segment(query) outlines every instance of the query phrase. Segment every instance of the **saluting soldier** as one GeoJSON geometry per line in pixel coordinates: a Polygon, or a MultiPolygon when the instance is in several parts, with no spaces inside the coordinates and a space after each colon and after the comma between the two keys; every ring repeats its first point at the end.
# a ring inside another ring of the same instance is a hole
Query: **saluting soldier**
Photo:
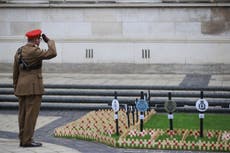
{"type": "Polygon", "coordinates": [[[40,29],[38,29],[27,32],[26,35],[28,42],[23,46],[18,49],[15,55],[14,59],[13,74],[13,78],[14,94],[18,97],[19,105],[19,112],[18,116],[19,126],[19,131],[20,147],[38,147],[42,146],[42,143],[36,142],[33,140],[33,136],[36,123],[39,112],[43,93],[44,93],[44,89],[42,75],[42,61],[56,57],[57,53],[56,52],[55,42],[47,37],[40,29]],[[39,44],[42,39],[46,42],[48,46],[48,50],[43,50],[39,48],[39,44]]]}

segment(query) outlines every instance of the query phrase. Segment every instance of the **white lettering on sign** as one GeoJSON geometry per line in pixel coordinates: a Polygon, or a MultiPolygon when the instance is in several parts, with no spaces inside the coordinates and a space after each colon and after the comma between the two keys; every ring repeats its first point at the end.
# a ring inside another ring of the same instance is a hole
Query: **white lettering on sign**
{"type": "Polygon", "coordinates": [[[204,118],[204,114],[202,113],[200,113],[199,116],[200,119],[203,119],[204,118]]]}
{"type": "Polygon", "coordinates": [[[114,114],[114,118],[115,120],[118,119],[118,115],[116,114],[114,114]]]}
{"type": "Polygon", "coordinates": [[[173,119],[174,118],[173,114],[168,114],[168,119],[173,119]]]}
{"type": "Polygon", "coordinates": [[[140,115],[140,119],[144,119],[144,115],[140,115]]]}

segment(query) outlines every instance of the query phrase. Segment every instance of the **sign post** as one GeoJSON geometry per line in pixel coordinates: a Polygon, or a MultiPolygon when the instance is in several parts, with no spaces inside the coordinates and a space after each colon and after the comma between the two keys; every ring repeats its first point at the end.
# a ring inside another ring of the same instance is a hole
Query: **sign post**
{"type": "MultiPolygon", "coordinates": [[[[149,89],[148,91],[147,100],[148,106],[150,106],[150,104],[151,94],[149,89]]],[[[148,115],[150,111],[150,107],[147,109],[147,115],[148,115]]]]}
{"type": "Polygon", "coordinates": [[[147,111],[148,107],[148,103],[147,102],[144,98],[144,94],[142,90],[141,92],[141,96],[139,101],[137,101],[136,106],[138,110],[139,112],[140,110],[140,129],[141,133],[143,130],[143,126],[144,116],[144,112],[147,111]]]}
{"type": "Polygon", "coordinates": [[[130,106],[129,106],[126,104],[124,104],[125,109],[127,117],[128,128],[129,126],[130,128],[130,115],[129,117],[130,111],[130,106]]]}
{"type": "Polygon", "coordinates": [[[138,110],[136,106],[136,105],[138,101],[138,99],[136,99],[135,104],[136,117],[136,122],[138,122],[138,110]]]}
{"type": "Polygon", "coordinates": [[[119,131],[118,118],[119,104],[118,100],[117,99],[117,92],[115,92],[114,95],[114,100],[112,102],[112,108],[114,111],[114,118],[116,122],[116,134],[119,135],[119,131]]]}
{"type": "Polygon", "coordinates": [[[164,105],[165,110],[169,113],[168,116],[169,122],[170,130],[173,130],[173,117],[174,119],[173,113],[176,109],[176,102],[172,101],[171,94],[171,92],[169,92],[168,95],[168,101],[165,102],[164,105]]]}
{"type": "Polygon", "coordinates": [[[135,123],[135,114],[134,113],[135,109],[133,105],[132,104],[131,109],[133,121],[133,126],[135,123]]]}
{"type": "Polygon", "coordinates": [[[203,121],[205,114],[204,116],[204,112],[208,109],[208,103],[203,97],[203,91],[201,91],[200,98],[201,99],[198,99],[196,103],[196,107],[199,112],[200,126],[200,136],[202,139],[203,135],[203,121]]]}

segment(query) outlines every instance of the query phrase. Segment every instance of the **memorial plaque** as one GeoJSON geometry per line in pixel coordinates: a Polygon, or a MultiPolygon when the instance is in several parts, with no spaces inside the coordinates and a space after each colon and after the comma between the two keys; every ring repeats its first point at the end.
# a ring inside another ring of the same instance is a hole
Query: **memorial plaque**
{"type": "Polygon", "coordinates": [[[147,110],[149,107],[147,101],[143,99],[139,99],[141,100],[138,100],[136,104],[136,109],[137,107],[138,111],[143,112],[147,111],[147,110]]]}
{"type": "Polygon", "coordinates": [[[208,108],[209,105],[208,104],[207,100],[203,99],[198,99],[198,101],[196,103],[196,109],[201,112],[205,112],[208,108]]]}
{"type": "Polygon", "coordinates": [[[114,111],[115,112],[119,111],[119,103],[117,99],[114,99],[112,102],[112,108],[114,111]]]}
{"type": "Polygon", "coordinates": [[[169,100],[165,102],[164,105],[165,110],[169,113],[173,113],[176,109],[176,102],[171,100],[169,100]]]}

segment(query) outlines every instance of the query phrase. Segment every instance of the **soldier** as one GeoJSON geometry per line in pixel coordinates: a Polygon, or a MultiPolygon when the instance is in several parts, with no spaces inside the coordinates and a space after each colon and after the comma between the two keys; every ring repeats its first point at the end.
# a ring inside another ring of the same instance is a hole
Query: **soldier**
{"type": "Polygon", "coordinates": [[[19,112],[18,116],[19,126],[19,131],[20,147],[38,147],[42,146],[42,144],[33,140],[33,136],[37,118],[39,113],[42,97],[43,92],[44,94],[44,89],[42,75],[42,61],[48,59],[54,58],[57,54],[56,52],[55,41],[51,40],[44,34],[41,35],[42,31],[38,29],[36,30],[30,31],[25,34],[28,39],[27,44],[19,48],[16,53],[14,59],[13,74],[13,78],[14,94],[18,97],[19,105],[19,112]],[[41,50],[39,47],[40,41],[43,39],[48,45],[48,50],[41,50]]]}

